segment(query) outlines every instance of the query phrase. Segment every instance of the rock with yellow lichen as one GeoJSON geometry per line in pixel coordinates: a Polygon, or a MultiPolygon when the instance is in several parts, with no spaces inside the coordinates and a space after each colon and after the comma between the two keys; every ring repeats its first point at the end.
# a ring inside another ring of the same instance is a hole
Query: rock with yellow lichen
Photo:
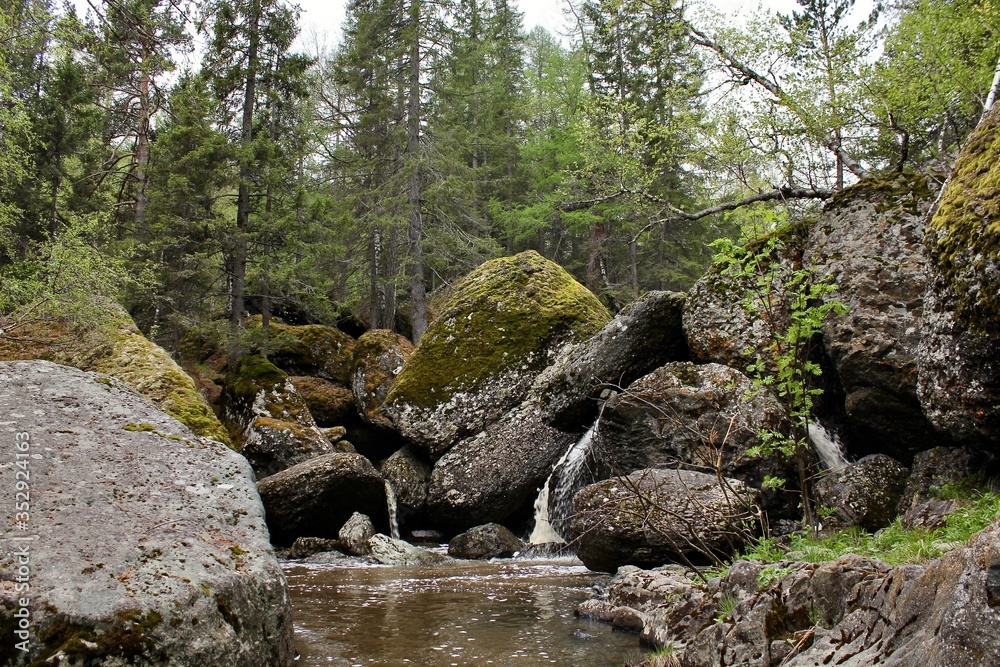
{"type": "Polygon", "coordinates": [[[389,420],[381,414],[381,408],[392,385],[404,364],[413,352],[413,346],[408,340],[391,331],[377,329],[366,332],[356,342],[351,374],[351,383],[355,404],[360,415],[368,424],[387,427],[391,426],[389,420]]]}

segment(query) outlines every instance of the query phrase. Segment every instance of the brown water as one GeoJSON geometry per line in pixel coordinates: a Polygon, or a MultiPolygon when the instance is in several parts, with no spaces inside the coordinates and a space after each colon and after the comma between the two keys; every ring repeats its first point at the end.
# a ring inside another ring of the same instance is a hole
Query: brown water
{"type": "Polygon", "coordinates": [[[577,604],[590,596],[591,586],[601,577],[567,561],[502,560],[493,562],[455,561],[433,566],[405,567],[284,564],[294,609],[296,647],[301,655],[297,664],[303,667],[400,666],[424,665],[434,667],[495,665],[517,667],[552,665],[587,667],[612,667],[622,664],[627,656],[640,654],[637,635],[614,632],[607,625],[579,619],[572,614],[577,604]]]}

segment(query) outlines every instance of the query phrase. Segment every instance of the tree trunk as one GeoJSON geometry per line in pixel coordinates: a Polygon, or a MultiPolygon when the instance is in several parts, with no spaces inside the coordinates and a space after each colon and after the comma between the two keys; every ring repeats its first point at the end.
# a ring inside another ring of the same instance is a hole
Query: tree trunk
{"type": "Polygon", "coordinates": [[[410,166],[410,173],[407,191],[408,205],[410,210],[408,236],[411,264],[411,278],[412,338],[414,345],[418,343],[427,326],[427,308],[422,247],[422,233],[420,150],[420,116],[421,112],[420,95],[421,91],[420,72],[420,0],[411,0],[410,9],[411,35],[409,74],[409,91],[407,110],[407,155],[410,166]]]}
{"type": "Polygon", "coordinates": [[[150,103],[149,95],[150,83],[150,74],[144,67],[140,75],[139,90],[139,113],[136,135],[136,155],[135,178],[136,182],[135,205],[135,216],[136,228],[141,234],[148,204],[148,198],[146,194],[147,178],[147,171],[149,159],[150,103]]]}
{"type": "Polygon", "coordinates": [[[586,272],[587,286],[593,293],[598,293],[606,287],[606,272],[604,251],[607,240],[607,226],[604,222],[593,224],[590,229],[590,239],[586,272]]]}

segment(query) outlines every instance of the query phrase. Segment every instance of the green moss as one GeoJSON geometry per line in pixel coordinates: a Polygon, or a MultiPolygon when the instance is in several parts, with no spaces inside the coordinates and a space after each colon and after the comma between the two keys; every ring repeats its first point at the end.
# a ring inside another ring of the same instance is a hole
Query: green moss
{"type": "Polygon", "coordinates": [[[870,176],[849,187],[843,189],[828,200],[824,207],[824,212],[831,213],[860,201],[866,201],[874,203],[877,212],[882,213],[896,209],[915,215],[919,215],[923,204],[931,198],[933,194],[930,189],[926,177],[917,173],[893,173],[870,176]]]}
{"type": "Polygon", "coordinates": [[[164,658],[162,649],[158,647],[155,637],[156,630],[163,622],[162,616],[155,611],[143,612],[137,609],[128,609],[115,614],[111,621],[92,627],[72,622],[59,615],[39,632],[38,638],[44,648],[31,663],[30,667],[52,664],[50,658],[61,653],[71,661],[81,661],[85,664],[100,664],[105,659],[115,657],[124,659],[130,663],[139,659],[150,662],[157,662],[164,658]]]}
{"type": "MultiPolygon", "coordinates": [[[[349,381],[354,344],[354,339],[335,328],[319,325],[292,326],[272,321],[268,328],[267,356],[273,364],[291,374],[312,375],[319,375],[336,381],[345,383],[349,381]]],[[[254,317],[248,323],[248,330],[259,329],[261,325],[260,317],[254,317]]]]}
{"type": "Polygon", "coordinates": [[[137,424],[133,423],[128,423],[123,426],[123,430],[134,432],[157,432],[157,429],[153,425],[146,423],[141,423],[137,424]]]}
{"type": "Polygon", "coordinates": [[[236,398],[252,402],[259,391],[283,384],[287,376],[285,372],[281,370],[268,360],[258,355],[246,355],[232,364],[228,381],[228,386],[231,392],[236,398]]]}
{"type": "Polygon", "coordinates": [[[610,314],[594,295],[576,281],[562,268],[532,250],[515,256],[489,261],[468,275],[457,285],[447,306],[428,328],[421,342],[399,375],[387,398],[387,403],[399,402],[428,407],[447,401],[455,392],[475,390],[489,380],[526,364],[533,369],[540,369],[546,362],[541,353],[558,339],[581,338],[593,335],[610,319],[610,314]]]}
{"type": "Polygon", "coordinates": [[[946,186],[925,238],[933,259],[954,296],[956,317],[974,333],[994,335],[1000,334],[1000,240],[1000,105],[997,106],[970,137],[957,160],[951,178],[946,186]]]}

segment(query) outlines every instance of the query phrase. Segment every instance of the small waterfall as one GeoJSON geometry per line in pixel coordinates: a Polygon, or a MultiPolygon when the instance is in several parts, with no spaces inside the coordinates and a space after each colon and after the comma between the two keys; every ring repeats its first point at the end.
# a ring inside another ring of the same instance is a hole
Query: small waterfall
{"type": "Polygon", "coordinates": [[[400,533],[397,512],[397,503],[394,489],[389,481],[385,479],[385,490],[390,528],[391,537],[396,540],[400,540],[400,533]]]}
{"type": "Polygon", "coordinates": [[[552,472],[540,491],[534,505],[535,515],[535,525],[528,542],[532,544],[565,541],[552,526],[551,521],[566,519],[572,512],[572,500],[582,474],[585,470],[587,461],[596,441],[598,425],[600,418],[600,414],[593,424],[583,436],[567,450],[555,465],[552,472]],[[559,477],[557,485],[553,490],[552,485],[557,473],[559,477]],[[551,517],[549,511],[550,505],[555,510],[551,517]]]}
{"type": "Polygon", "coordinates": [[[829,471],[839,471],[848,465],[841,444],[833,433],[829,431],[821,424],[817,422],[809,422],[807,426],[807,432],[814,449],[820,458],[825,468],[829,471]]]}

